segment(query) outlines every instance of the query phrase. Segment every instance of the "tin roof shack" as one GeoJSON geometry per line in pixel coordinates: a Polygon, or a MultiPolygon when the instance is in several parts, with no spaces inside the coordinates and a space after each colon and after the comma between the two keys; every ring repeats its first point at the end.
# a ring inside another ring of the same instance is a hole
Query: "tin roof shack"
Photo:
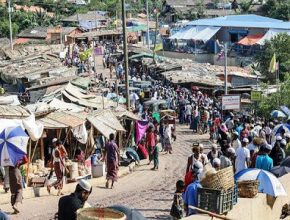
{"type": "Polygon", "coordinates": [[[74,42],[71,41],[72,38],[71,37],[84,32],[81,28],[75,27],[52,27],[54,28],[49,28],[47,31],[47,38],[48,42],[56,44],[62,43],[62,42],[68,45],[74,42]]]}
{"type": "MultiPolygon", "coordinates": [[[[61,46],[63,45],[57,44],[59,45],[54,45],[36,44],[30,45],[18,45],[14,47],[14,50],[11,50],[9,46],[5,48],[1,48],[7,58],[13,60],[19,60],[24,59],[38,55],[42,55],[47,54],[58,56],[60,51],[62,51],[61,46]]],[[[1,62],[0,65],[1,67],[1,62]]]]}
{"type": "Polygon", "coordinates": [[[62,22],[64,27],[69,26],[78,26],[87,31],[94,30],[100,28],[106,28],[109,22],[109,18],[107,15],[107,14],[97,11],[89,11],[88,13],[82,14],[78,13],[69,17],[62,19],[62,22]]]}
{"type": "Polygon", "coordinates": [[[77,34],[73,36],[70,36],[72,42],[76,42],[81,41],[83,40],[87,42],[95,40],[98,41],[109,40],[113,42],[115,42],[120,39],[122,34],[121,30],[108,30],[103,29],[99,30],[88,32],[77,34]]]}
{"type": "Polygon", "coordinates": [[[57,79],[62,80],[66,77],[71,77],[76,75],[76,68],[59,67],[63,65],[58,59],[53,56],[47,54],[45,55],[37,55],[25,58],[26,59],[15,60],[11,61],[7,64],[0,66],[0,76],[3,81],[8,84],[12,84],[17,87],[19,92],[24,92],[26,88],[51,82],[51,80],[57,79]]]}
{"type": "Polygon", "coordinates": [[[46,27],[43,27],[40,26],[36,27],[30,27],[20,32],[17,36],[17,38],[22,38],[32,40],[39,40],[46,41],[47,39],[47,30],[50,28],[46,27]]]}

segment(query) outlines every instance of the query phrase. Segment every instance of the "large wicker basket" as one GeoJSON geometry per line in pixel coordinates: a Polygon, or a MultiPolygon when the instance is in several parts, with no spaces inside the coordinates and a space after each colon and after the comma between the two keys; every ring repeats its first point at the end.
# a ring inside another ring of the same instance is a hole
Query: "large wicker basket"
{"type": "Polygon", "coordinates": [[[244,198],[252,198],[256,196],[258,192],[259,182],[258,180],[250,180],[246,181],[242,181],[238,182],[238,196],[244,198]]]}
{"type": "Polygon", "coordinates": [[[217,173],[206,176],[201,182],[201,185],[204,187],[214,189],[223,190],[227,190],[233,188],[235,183],[234,182],[234,178],[233,167],[231,166],[226,168],[225,168],[218,171],[217,173]]]}
{"type": "Polygon", "coordinates": [[[77,212],[77,220],[124,220],[126,219],[126,215],[124,213],[107,208],[82,208],[84,209],[79,209],[77,212]]]}

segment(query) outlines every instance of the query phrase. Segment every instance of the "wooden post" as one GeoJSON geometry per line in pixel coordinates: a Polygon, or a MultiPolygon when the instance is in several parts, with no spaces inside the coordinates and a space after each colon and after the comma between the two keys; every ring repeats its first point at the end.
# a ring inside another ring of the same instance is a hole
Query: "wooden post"
{"type": "Polygon", "coordinates": [[[28,155],[28,160],[26,172],[26,184],[28,184],[28,180],[29,168],[31,160],[31,148],[32,142],[30,138],[29,140],[28,155]]]}
{"type": "Polygon", "coordinates": [[[31,161],[32,162],[36,151],[39,140],[37,140],[32,154],[30,162],[31,161]]]}
{"type": "Polygon", "coordinates": [[[44,141],[42,137],[40,140],[40,148],[41,156],[41,160],[44,160],[44,156],[45,158],[44,153],[44,141]]]}

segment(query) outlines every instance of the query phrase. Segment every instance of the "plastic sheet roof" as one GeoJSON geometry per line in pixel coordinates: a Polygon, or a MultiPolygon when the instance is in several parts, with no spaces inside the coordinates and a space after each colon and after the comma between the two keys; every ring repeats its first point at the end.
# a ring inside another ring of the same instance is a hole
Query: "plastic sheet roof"
{"type": "Polygon", "coordinates": [[[278,35],[280,33],[288,33],[286,34],[290,35],[290,28],[289,30],[281,29],[270,29],[257,43],[257,44],[264,45],[266,40],[270,40],[274,37],[278,35]]]}
{"type": "Polygon", "coordinates": [[[185,27],[170,37],[170,39],[174,39],[191,40],[197,40],[206,42],[207,41],[213,37],[220,29],[222,27],[216,27],[208,26],[210,27],[202,26],[187,26],[185,27]]]}
{"type": "Polygon", "coordinates": [[[201,19],[192,21],[188,23],[187,24],[187,25],[192,26],[210,26],[229,27],[238,27],[259,28],[265,28],[286,29],[290,30],[290,22],[283,22],[285,21],[270,18],[256,15],[231,15],[229,16],[220,17],[209,19],[201,19]]]}

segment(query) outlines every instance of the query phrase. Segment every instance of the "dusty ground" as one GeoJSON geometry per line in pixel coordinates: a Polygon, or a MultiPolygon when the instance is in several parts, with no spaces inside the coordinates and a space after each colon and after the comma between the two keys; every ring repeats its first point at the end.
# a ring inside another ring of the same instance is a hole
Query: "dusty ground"
{"type": "MultiPolygon", "coordinates": [[[[194,140],[202,140],[206,146],[208,143],[208,138],[205,134],[204,136],[195,135],[185,126],[177,126],[177,139],[173,146],[174,151],[172,155],[161,153],[160,158],[160,166],[158,171],[150,171],[151,166],[140,166],[132,173],[120,179],[113,190],[107,189],[103,187],[93,187],[93,192],[88,201],[90,204],[95,205],[107,206],[115,204],[122,204],[136,209],[149,219],[169,219],[169,213],[175,187],[175,183],[179,178],[183,179],[185,172],[185,168],[188,156],[191,152],[191,145],[194,140]]],[[[20,207],[21,213],[16,216],[12,216],[12,219],[19,219],[24,220],[28,219],[41,220],[51,219],[57,211],[57,206],[59,197],[53,196],[50,196],[44,197],[24,200],[23,204],[20,207]]],[[[0,207],[3,211],[12,212],[11,208],[8,204],[0,207]]]]}

